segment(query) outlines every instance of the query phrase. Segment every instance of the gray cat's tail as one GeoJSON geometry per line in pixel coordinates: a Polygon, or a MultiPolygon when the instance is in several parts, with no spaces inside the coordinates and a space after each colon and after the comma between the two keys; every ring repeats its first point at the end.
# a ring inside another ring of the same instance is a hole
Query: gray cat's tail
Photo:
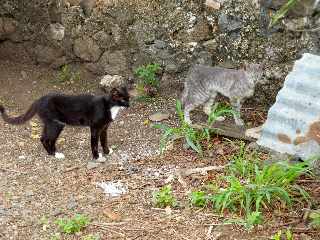
{"type": "Polygon", "coordinates": [[[37,113],[38,109],[38,101],[35,101],[30,107],[27,111],[27,112],[21,115],[16,117],[12,117],[8,116],[6,112],[4,107],[1,104],[0,107],[0,112],[2,117],[4,121],[11,124],[18,125],[22,124],[29,120],[37,113]]]}

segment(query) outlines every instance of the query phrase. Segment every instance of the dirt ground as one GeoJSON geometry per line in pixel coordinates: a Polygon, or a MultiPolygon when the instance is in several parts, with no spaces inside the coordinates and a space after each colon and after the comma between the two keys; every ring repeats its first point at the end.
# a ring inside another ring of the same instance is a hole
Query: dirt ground
{"type": "MultiPolygon", "coordinates": [[[[0,150],[1,154],[0,169],[0,239],[28,240],[49,239],[58,231],[54,221],[59,218],[74,216],[77,212],[91,217],[92,224],[78,235],[62,235],[60,239],[79,239],[88,234],[99,235],[101,239],[253,239],[269,239],[278,229],[285,229],[289,226],[304,229],[299,222],[289,223],[301,215],[301,209],[294,209],[290,212],[270,215],[268,223],[249,232],[235,226],[222,226],[223,218],[209,209],[196,209],[189,206],[187,200],[187,191],[202,185],[202,183],[214,180],[217,172],[212,171],[205,175],[193,175],[185,178],[187,190],[176,179],[171,182],[175,194],[181,203],[179,207],[171,211],[155,208],[152,203],[152,192],[165,184],[167,179],[178,169],[188,169],[227,163],[229,155],[236,151],[234,146],[222,138],[216,137],[216,147],[211,157],[200,158],[179,145],[163,156],[159,156],[159,143],[160,131],[153,129],[146,120],[153,113],[160,111],[168,112],[171,116],[166,122],[173,124],[177,121],[174,114],[175,94],[159,98],[153,103],[142,103],[134,102],[130,108],[121,112],[108,131],[109,145],[116,148],[106,162],[92,168],[88,166],[91,156],[89,140],[89,128],[66,127],[61,135],[57,146],[60,152],[64,153],[67,158],[60,160],[46,155],[37,136],[41,123],[36,119],[24,125],[16,126],[6,124],[0,120],[0,150]],[[97,182],[120,181],[127,189],[126,193],[118,197],[109,197],[97,184],[97,182]]],[[[57,72],[30,63],[30,59],[13,56],[0,48],[0,101],[6,106],[10,114],[20,114],[38,97],[52,91],[60,91],[66,93],[96,92],[99,80],[88,72],[81,70],[81,81],[72,83],[60,83],[55,80],[57,72]]],[[[295,239],[320,239],[320,234],[302,231],[295,233],[295,239]]],[[[248,118],[262,120],[263,113],[254,110],[248,118]]]]}

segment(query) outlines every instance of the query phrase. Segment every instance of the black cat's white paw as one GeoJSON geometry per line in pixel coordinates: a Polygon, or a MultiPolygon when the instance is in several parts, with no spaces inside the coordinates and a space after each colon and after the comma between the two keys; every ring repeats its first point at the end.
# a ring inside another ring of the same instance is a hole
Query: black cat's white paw
{"type": "Polygon", "coordinates": [[[64,159],[65,157],[65,155],[63,153],[57,152],[56,151],[55,155],[54,155],[56,159],[64,159]]]}

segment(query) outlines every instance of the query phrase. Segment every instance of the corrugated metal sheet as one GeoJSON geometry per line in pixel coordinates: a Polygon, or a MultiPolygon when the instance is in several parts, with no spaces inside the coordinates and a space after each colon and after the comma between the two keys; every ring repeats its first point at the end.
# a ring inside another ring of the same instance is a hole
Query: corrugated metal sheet
{"type": "Polygon", "coordinates": [[[282,153],[287,153],[300,156],[304,159],[315,155],[320,154],[320,66],[320,56],[305,53],[302,58],[295,62],[293,69],[287,76],[283,87],[278,93],[275,104],[269,110],[267,119],[262,129],[262,133],[260,138],[257,142],[258,144],[272,149],[282,153]]]}

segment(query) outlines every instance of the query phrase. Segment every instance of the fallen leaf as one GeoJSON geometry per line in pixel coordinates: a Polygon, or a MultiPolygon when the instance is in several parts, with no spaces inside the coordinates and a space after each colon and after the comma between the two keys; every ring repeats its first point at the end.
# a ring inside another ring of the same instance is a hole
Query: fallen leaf
{"type": "Polygon", "coordinates": [[[114,221],[118,221],[121,220],[121,216],[117,213],[116,213],[109,208],[106,208],[103,212],[105,216],[114,221]]]}

